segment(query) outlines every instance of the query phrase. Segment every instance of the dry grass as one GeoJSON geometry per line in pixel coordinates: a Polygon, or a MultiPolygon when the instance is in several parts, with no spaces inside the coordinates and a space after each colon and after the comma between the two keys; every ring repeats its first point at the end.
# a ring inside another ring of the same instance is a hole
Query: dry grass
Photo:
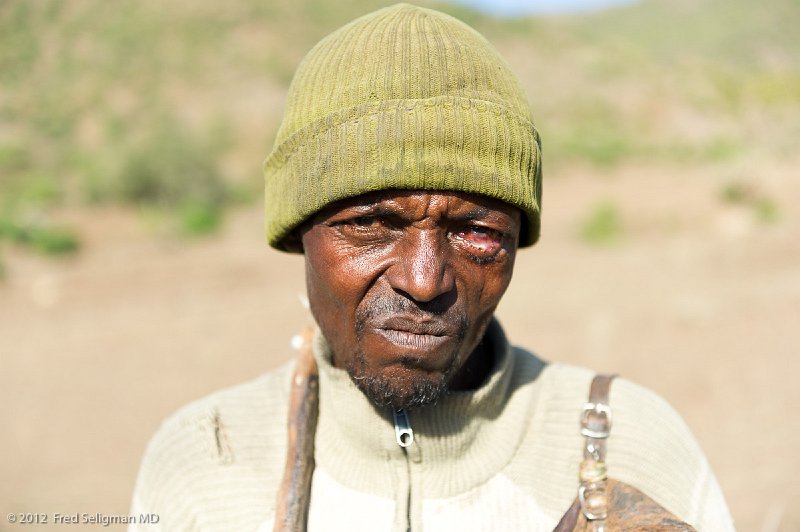
{"type": "MultiPolygon", "coordinates": [[[[141,451],[161,418],[190,399],[253,376],[287,359],[289,335],[308,319],[295,297],[302,289],[301,260],[265,250],[259,209],[260,165],[269,150],[290,74],[303,53],[322,35],[382,2],[329,3],[321,0],[224,3],[80,0],[0,2],[0,274],[0,328],[2,424],[0,500],[4,511],[125,513],[141,451]],[[21,247],[34,229],[62,236],[70,227],[80,253],[48,260],[21,247]],[[209,240],[185,240],[186,228],[219,232],[209,240]]],[[[796,241],[800,223],[791,199],[799,196],[795,139],[800,138],[800,43],[795,35],[800,11],[792,0],[771,0],[768,5],[716,0],[699,2],[657,0],[592,16],[497,21],[460,9],[454,11],[487,34],[524,80],[545,145],[545,219],[541,245],[520,255],[514,282],[499,312],[511,338],[547,358],[618,371],[661,392],[682,412],[708,454],[742,530],[798,530],[800,522],[796,509],[799,432],[790,411],[800,400],[792,375],[797,373],[800,258],[796,241]]]]}

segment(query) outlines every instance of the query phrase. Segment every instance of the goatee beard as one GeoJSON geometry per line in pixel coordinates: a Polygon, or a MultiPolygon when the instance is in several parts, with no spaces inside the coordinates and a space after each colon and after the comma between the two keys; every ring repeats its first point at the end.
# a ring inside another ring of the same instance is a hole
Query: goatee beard
{"type": "MultiPolygon", "coordinates": [[[[354,384],[378,407],[390,407],[396,410],[418,407],[433,404],[448,391],[448,385],[456,369],[454,364],[441,373],[433,374],[419,369],[420,354],[409,355],[402,360],[404,368],[403,373],[408,376],[393,377],[370,369],[365,352],[359,350],[346,364],[345,368],[354,384]]],[[[434,316],[439,320],[447,320],[456,325],[458,345],[464,341],[469,325],[465,316],[449,302],[441,301],[422,306],[406,299],[379,297],[371,301],[356,313],[356,334],[360,342],[368,328],[368,324],[374,320],[387,315],[408,315],[426,318],[434,316]]]]}
{"type": "Polygon", "coordinates": [[[446,394],[452,371],[440,374],[435,379],[423,378],[392,379],[382,373],[374,374],[369,372],[364,353],[360,352],[351,359],[345,368],[351,379],[358,388],[372,403],[379,407],[389,407],[395,410],[419,407],[436,403],[440,397],[446,394]]]}

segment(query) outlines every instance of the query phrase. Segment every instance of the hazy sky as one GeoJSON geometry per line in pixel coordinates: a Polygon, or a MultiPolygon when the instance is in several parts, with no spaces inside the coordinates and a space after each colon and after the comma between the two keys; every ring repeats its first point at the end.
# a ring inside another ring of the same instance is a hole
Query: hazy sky
{"type": "Polygon", "coordinates": [[[452,2],[470,6],[489,13],[508,16],[535,13],[559,13],[601,9],[607,7],[633,3],[637,0],[449,0],[452,2]]]}

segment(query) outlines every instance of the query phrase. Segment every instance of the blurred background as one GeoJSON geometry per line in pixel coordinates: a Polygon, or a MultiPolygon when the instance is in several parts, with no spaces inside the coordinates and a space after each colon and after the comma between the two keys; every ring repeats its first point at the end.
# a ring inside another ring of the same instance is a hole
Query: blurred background
{"type": "MultiPolygon", "coordinates": [[[[187,402],[219,388],[250,379],[290,358],[289,337],[310,319],[297,300],[304,291],[302,258],[270,251],[262,238],[261,163],[271,148],[289,81],[299,60],[318,39],[357,16],[391,3],[374,0],[241,0],[235,3],[204,0],[0,0],[0,404],[0,530],[17,530],[4,519],[7,512],[126,514],[143,447],[162,419],[187,402]]],[[[460,17],[492,40],[524,82],[545,149],[544,221],[541,243],[519,254],[514,280],[498,312],[510,338],[549,359],[617,372],[656,390],[679,410],[705,449],[741,531],[799,531],[800,395],[796,382],[800,369],[800,178],[800,5],[794,0],[660,0],[527,4],[531,9],[467,0],[462,4],[419,2],[460,17]]]]}

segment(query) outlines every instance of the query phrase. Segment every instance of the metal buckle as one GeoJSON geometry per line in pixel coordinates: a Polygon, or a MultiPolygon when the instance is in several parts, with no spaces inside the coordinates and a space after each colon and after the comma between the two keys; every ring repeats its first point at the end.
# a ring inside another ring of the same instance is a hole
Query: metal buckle
{"type": "Polygon", "coordinates": [[[594,483],[581,483],[578,489],[578,497],[582,511],[587,520],[592,521],[601,520],[605,520],[608,514],[607,499],[605,482],[598,482],[594,483]],[[589,502],[590,498],[595,500],[589,502]]]}
{"type": "Polygon", "coordinates": [[[600,439],[608,437],[612,422],[612,415],[610,407],[606,404],[589,402],[584,405],[581,421],[581,433],[583,436],[600,439]]]}

